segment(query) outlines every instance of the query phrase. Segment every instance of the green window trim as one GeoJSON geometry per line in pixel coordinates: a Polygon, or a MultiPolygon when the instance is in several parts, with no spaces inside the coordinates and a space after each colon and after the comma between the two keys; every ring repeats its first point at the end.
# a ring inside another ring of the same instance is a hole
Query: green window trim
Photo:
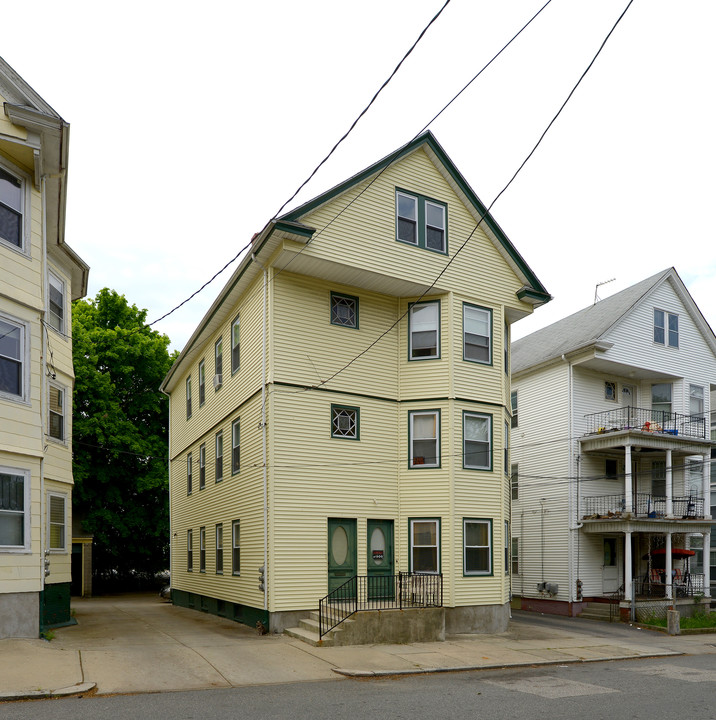
{"type": "Polygon", "coordinates": [[[408,361],[418,361],[439,360],[441,356],[441,303],[439,299],[409,303],[408,308],[408,361]],[[436,306],[437,316],[434,323],[429,321],[433,320],[428,315],[418,322],[413,318],[422,310],[426,310],[432,306],[436,306]],[[430,337],[432,332],[436,333],[434,343],[430,337]],[[426,351],[430,352],[434,346],[434,354],[422,354],[426,351]]]}
{"type": "Polygon", "coordinates": [[[223,379],[223,337],[221,336],[215,341],[215,378],[213,382],[215,391],[216,392],[222,387],[223,379]]]}
{"type": "Polygon", "coordinates": [[[352,329],[359,329],[359,298],[351,295],[330,291],[330,324],[340,327],[344,327],[352,329]]]}
{"type": "Polygon", "coordinates": [[[232,520],[232,576],[240,576],[240,520],[232,520]]]}
{"type": "Polygon", "coordinates": [[[486,518],[479,518],[463,517],[463,577],[489,577],[494,575],[493,540],[493,523],[492,519],[486,518]],[[486,543],[479,543],[474,541],[481,539],[474,537],[468,537],[468,525],[487,527],[487,532],[486,543]],[[468,561],[471,565],[479,561],[485,550],[487,551],[486,555],[487,569],[468,570],[468,561]],[[469,554],[468,550],[474,551],[469,554]],[[471,556],[470,562],[467,560],[471,556]]]}
{"type": "Polygon", "coordinates": [[[223,523],[217,523],[215,526],[215,550],[216,554],[215,559],[215,573],[218,575],[223,575],[223,523]]]}
{"type": "Polygon", "coordinates": [[[187,572],[193,572],[193,530],[189,529],[187,532],[187,572]]]}
{"type": "Polygon", "coordinates": [[[230,331],[231,353],[231,371],[232,377],[240,368],[240,317],[238,314],[232,322],[230,331]]]}
{"type": "Polygon", "coordinates": [[[356,441],[360,441],[360,408],[358,407],[339,404],[331,404],[331,437],[337,439],[342,439],[356,441]]]}
{"type": "Polygon", "coordinates": [[[192,473],[193,469],[192,464],[192,454],[191,452],[187,454],[187,495],[191,495],[193,488],[193,478],[192,473]]]}
{"type": "Polygon", "coordinates": [[[205,362],[203,358],[199,363],[198,368],[199,396],[199,405],[200,409],[205,403],[206,397],[206,383],[205,362]]]}
{"type": "Polygon", "coordinates": [[[186,380],[185,384],[186,392],[186,415],[188,421],[191,418],[192,414],[192,394],[191,379],[191,375],[189,375],[186,380]]]}
{"type": "Polygon", "coordinates": [[[219,430],[215,436],[215,482],[217,483],[223,481],[223,430],[219,430]]]}
{"type": "Polygon", "coordinates": [[[231,474],[236,476],[240,471],[240,418],[236,418],[232,423],[231,438],[232,449],[231,456],[231,474]]]}
{"type": "Polygon", "coordinates": [[[441,517],[408,517],[408,524],[409,552],[409,568],[410,572],[424,572],[432,574],[440,574],[441,570],[441,517]],[[415,570],[415,548],[431,548],[435,547],[435,552],[436,570],[415,570]],[[417,523],[435,523],[436,544],[415,544],[414,530],[417,523]]]}
{"type": "Polygon", "coordinates": [[[493,364],[493,311],[489,308],[469,303],[463,301],[463,361],[490,366],[493,364]],[[472,324],[471,330],[478,330],[477,325],[482,322],[486,324],[487,335],[472,332],[468,332],[468,325],[472,324]],[[481,359],[478,355],[483,354],[486,349],[487,355],[486,359],[481,359]],[[472,311],[473,318],[465,317],[472,311]],[[468,357],[470,353],[475,357],[468,357]]]}
{"type": "Polygon", "coordinates": [[[404,245],[409,245],[443,255],[448,255],[448,206],[444,202],[407,190],[395,188],[395,207],[396,241],[404,245]]]}
{"type": "Polygon", "coordinates": [[[408,447],[409,451],[408,464],[409,469],[439,469],[441,465],[441,409],[422,409],[420,410],[413,410],[408,412],[408,447]],[[416,448],[413,442],[425,444],[434,440],[428,435],[425,435],[415,438],[414,423],[415,416],[434,416],[435,434],[434,438],[435,446],[435,461],[431,463],[425,462],[425,458],[432,457],[424,454],[418,456],[414,451],[417,449],[425,450],[426,448],[416,448]]]}
{"type": "Polygon", "coordinates": [[[462,416],[463,462],[463,469],[490,472],[493,470],[494,445],[493,432],[493,418],[491,414],[471,411],[467,411],[463,410],[462,416]],[[488,439],[467,438],[466,431],[468,424],[465,420],[469,418],[476,419],[487,420],[488,439]],[[467,453],[466,442],[487,444],[488,464],[469,464],[467,458],[474,456],[477,460],[480,454],[484,454],[484,450],[479,451],[475,447],[473,452],[467,453]]]}
{"type": "Polygon", "coordinates": [[[202,490],[206,487],[206,448],[205,443],[202,443],[199,448],[199,489],[202,490]]]}

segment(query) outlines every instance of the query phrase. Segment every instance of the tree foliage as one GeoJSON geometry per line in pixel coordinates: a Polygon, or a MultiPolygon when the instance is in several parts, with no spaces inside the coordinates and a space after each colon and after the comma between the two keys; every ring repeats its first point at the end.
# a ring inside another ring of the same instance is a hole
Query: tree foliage
{"type": "Polygon", "coordinates": [[[134,574],[150,574],[168,567],[169,524],[167,455],[168,451],[168,401],[158,388],[176,356],[168,352],[169,338],[151,329],[146,323],[146,311],[129,304],[123,295],[106,288],[99,291],[94,300],[80,300],[73,304],[73,348],[75,377],[73,424],[73,470],[75,483],[73,507],[85,530],[94,535],[93,565],[96,575],[126,578],[134,574]]]}

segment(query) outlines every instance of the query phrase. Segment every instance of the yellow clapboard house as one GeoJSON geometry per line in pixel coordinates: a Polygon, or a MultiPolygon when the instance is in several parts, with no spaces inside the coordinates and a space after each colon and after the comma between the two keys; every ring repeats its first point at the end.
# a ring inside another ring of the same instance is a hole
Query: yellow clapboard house
{"type": "Polygon", "coordinates": [[[64,233],[69,126],[3,59],[0,59],[0,306],[0,637],[37,637],[43,628],[70,621],[72,456],[71,429],[73,374],[71,329],[71,301],[86,294],[88,267],[66,243],[64,233]]]}
{"type": "Polygon", "coordinates": [[[448,632],[504,629],[509,601],[508,549],[509,527],[508,428],[510,420],[509,326],[551,298],[494,220],[484,207],[429,131],[338,186],[272,222],[261,233],[192,336],[162,385],[170,396],[171,564],[173,602],[281,631],[319,607],[319,600],[357,578],[359,587],[392,587],[378,594],[395,598],[397,583],[432,582],[448,632]]]}

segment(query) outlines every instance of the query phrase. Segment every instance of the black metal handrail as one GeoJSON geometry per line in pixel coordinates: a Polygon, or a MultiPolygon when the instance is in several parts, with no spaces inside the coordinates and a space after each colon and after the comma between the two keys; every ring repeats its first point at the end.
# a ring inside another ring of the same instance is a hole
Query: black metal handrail
{"type": "Polygon", "coordinates": [[[585,415],[587,423],[586,434],[603,434],[616,431],[627,430],[633,430],[703,439],[707,439],[707,425],[705,417],[696,415],[687,415],[656,410],[626,406],[607,411],[585,415]]]}
{"type": "MultiPolygon", "coordinates": [[[[585,497],[582,502],[582,519],[618,519],[628,513],[637,517],[656,518],[664,518],[666,514],[666,497],[662,495],[653,495],[649,493],[637,493],[633,495],[631,508],[627,507],[624,494],[619,494],[585,497]]],[[[672,501],[672,518],[703,518],[705,510],[703,497],[692,495],[690,496],[673,496],[672,501]]]]}
{"type": "Polygon", "coordinates": [[[358,611],[373,610],[430,607],[442,607],[443,597],[443,574],[404,572],[393,575],[371,576],[354,576],[319,601],[319,636],[322,637],[358,611]]]}

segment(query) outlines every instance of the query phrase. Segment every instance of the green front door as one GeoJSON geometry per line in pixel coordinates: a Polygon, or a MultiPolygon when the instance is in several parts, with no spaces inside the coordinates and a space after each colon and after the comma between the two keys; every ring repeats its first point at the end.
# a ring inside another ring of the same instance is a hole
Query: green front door
{"type": "Polygon", "coordinates": [[[367,554],[368,594],[370,598],[379,598],[392,599],[394,595],[394,561],[393,520],[367,520],[367,554]]]}
{"type": "Polygon", "coordinates": [[[338,587],[342,585],[357,574],[356,533],[356,519],[349,519],[328,518],[328,592],[330,593],[338,587]]]}

